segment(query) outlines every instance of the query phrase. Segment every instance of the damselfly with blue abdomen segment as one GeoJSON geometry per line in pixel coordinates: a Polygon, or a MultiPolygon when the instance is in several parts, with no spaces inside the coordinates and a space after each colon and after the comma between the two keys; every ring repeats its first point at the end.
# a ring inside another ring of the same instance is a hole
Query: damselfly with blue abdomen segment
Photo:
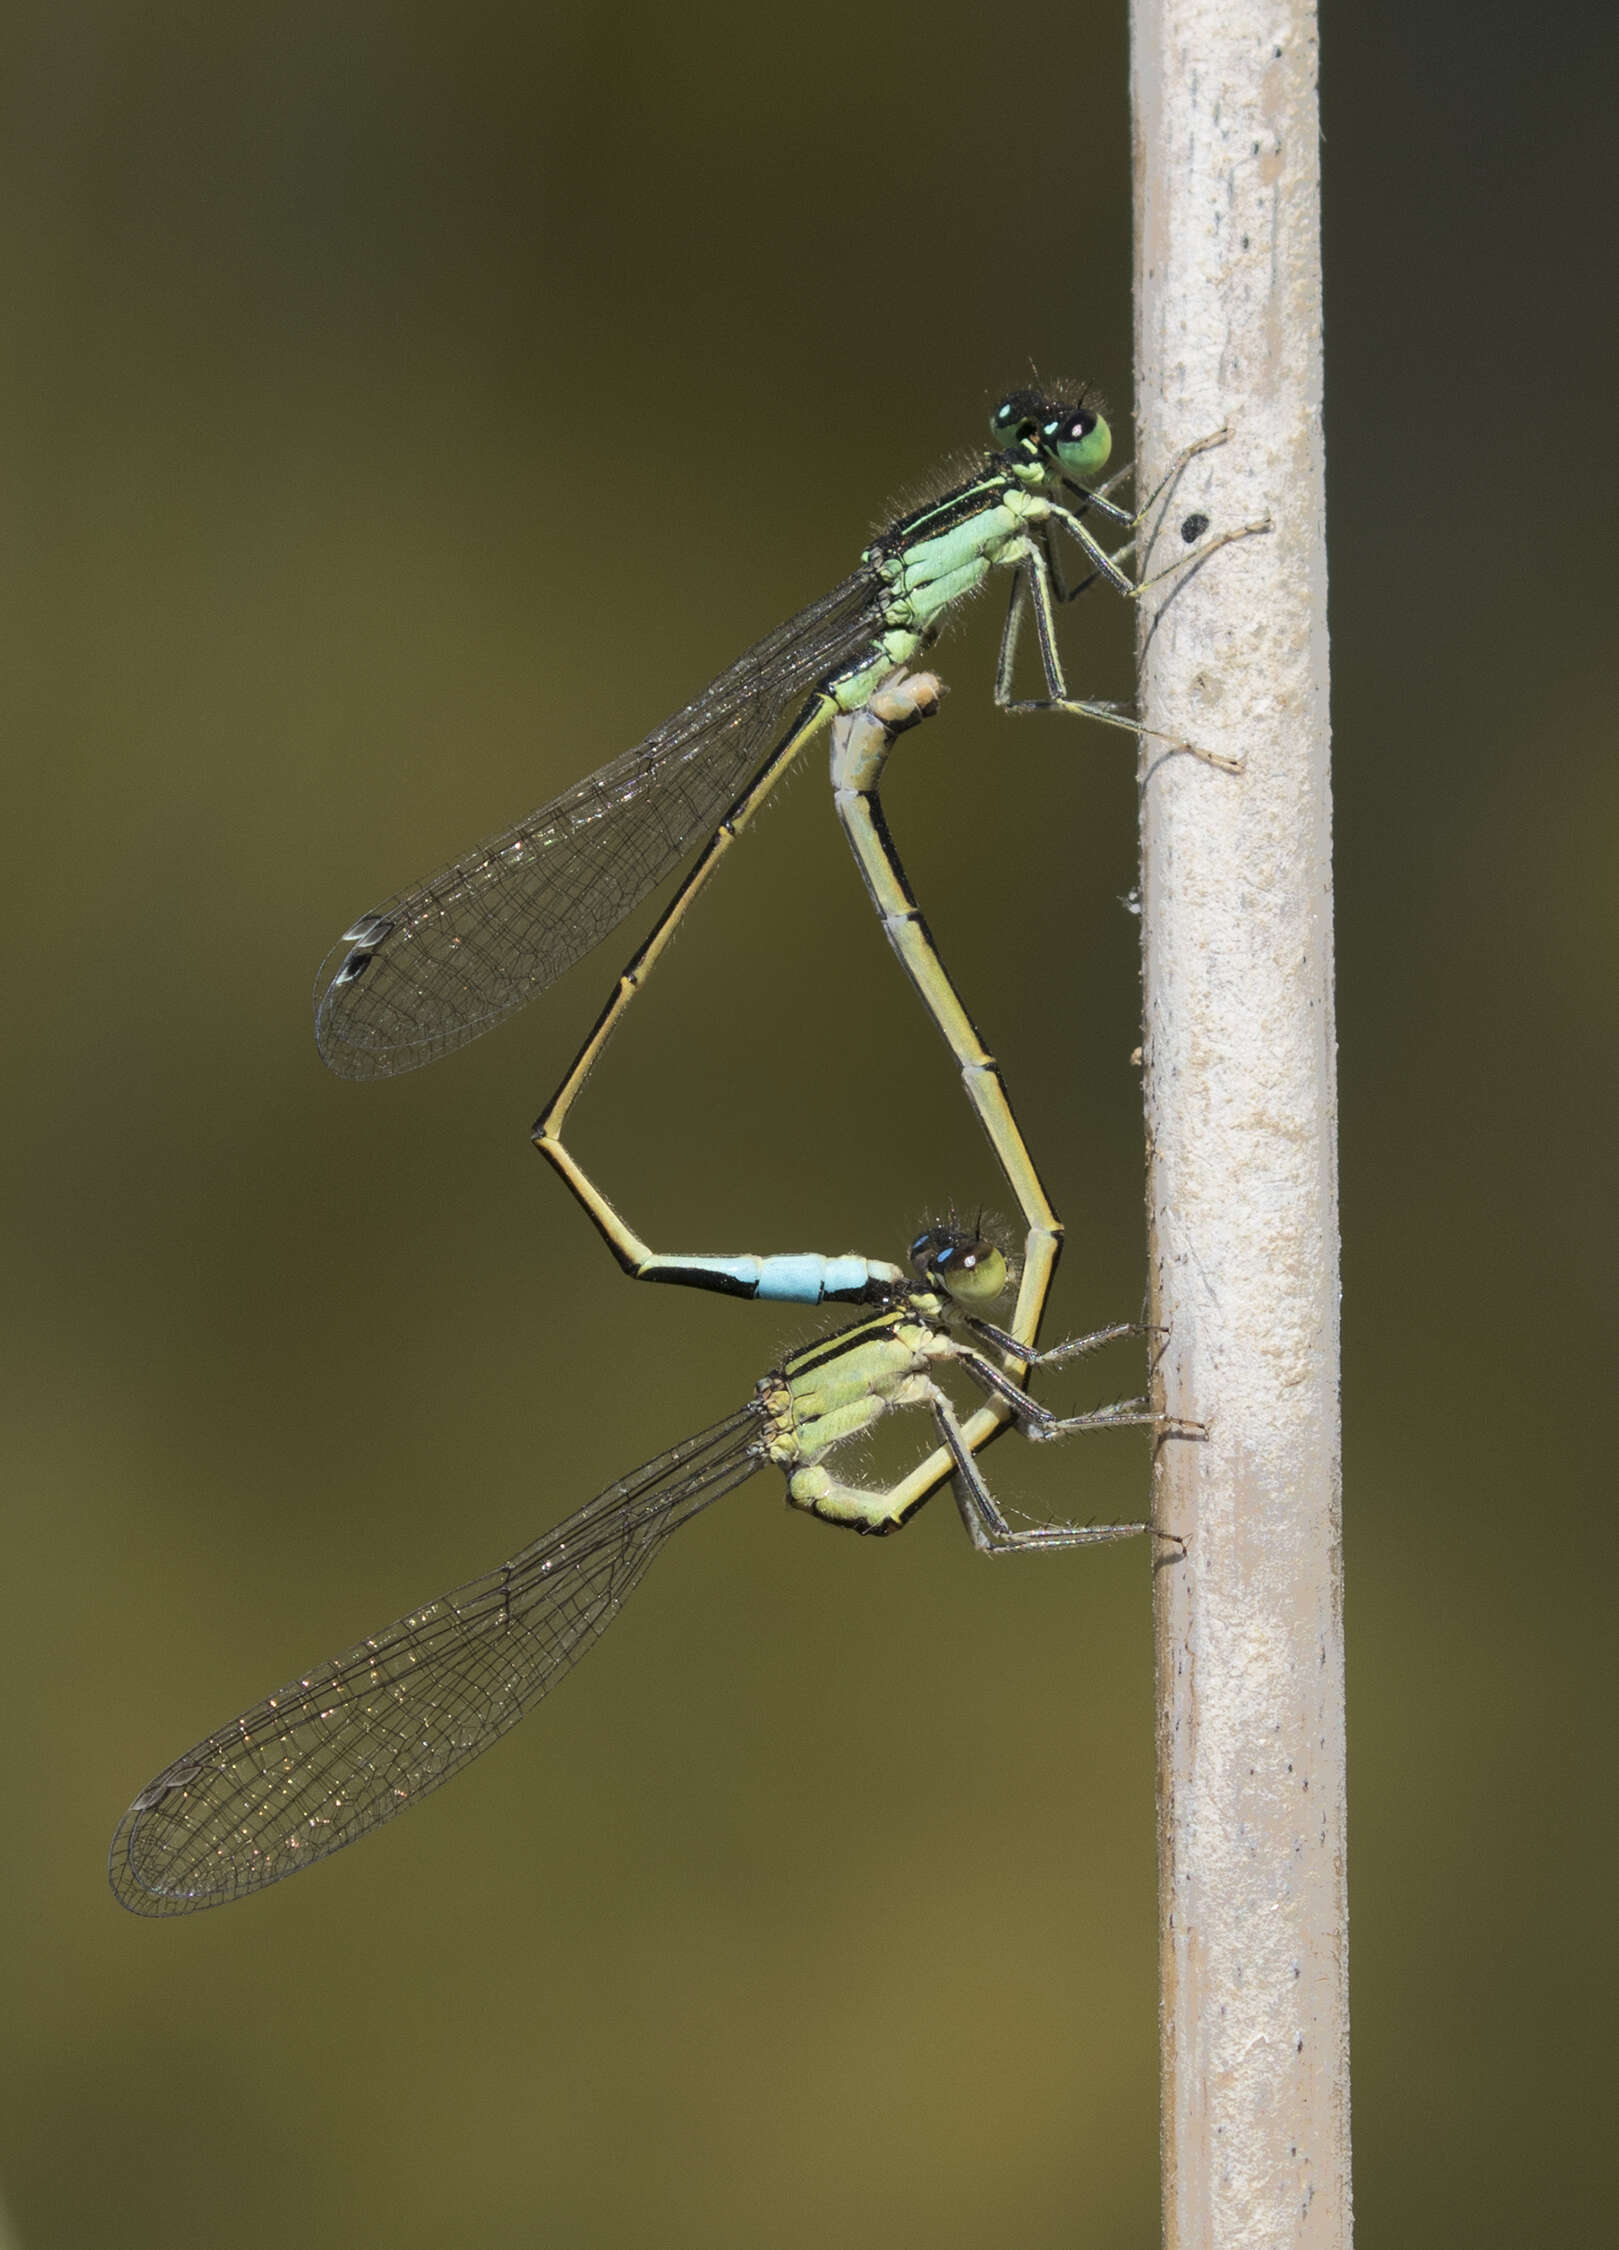
{"type": "MultiPolygon", "coordinates": [[[[254,1706],[170,1764],[135,1799],[114,1836],[108,1873],[117,1899],[134,1912],[161,1917],[238,1899],[331,1854],[405,1810],[474,1759],[534,1707],[601,1635],[670,1533],[769,1464],[784,1472],[789,1503],[836,1524],[879,1535],[899,1529],[950,1474],[966,1527],[980,1552],[1000,1554],[1097,1544],[1145,1532],[1145,1524],[1011,1526],[990,1492],[941,1377],[954,1368],[982,1388],[1034,1439],[1148,1422],[1165,1435],[1197,1436],[1195,1429],[1155,1419],[1139,1399],[1069,1418],[1030,1398],[985,1354],[1012,1341],[983,1317],[1009,1280],[1000,1249],[951,1226],[928,1229],[911,1247],[912,1274],[863,1318],[786,1359],[738,1411],[655,1457],[495,1570],[424,1606],[254,1706]],[[831,1453],[903,1406],[929,1412],[943,1449],[884,1491],[841,1482],[825,1464],[831,1453]]],[[[1074,1358],[1124,1332],[1113,1328],[1039,1354],[1041,1364],[1074,1358]]]]}
{"type": "MultiPolygon", "coordinates": [[[[998,568],[1013,576],[994,694],[1005,711],[1061,710],[1141,734],[1139,723],[1112,704],[1070,696],[1056,645],[1055,607],[1098,579],[1133,599],[1157,579],[1131,577],[1123,563],[1187,464],[1226,433],[1187,449],[1147,503],[1131,515],[1108,496],[1121,478],[1092,484],[1111,451],[1107,421],[1080,389],[1017,391],[992,416],[996,446],[977,476],[910,514],[873,543],[845,583],[762,642],[640,746],[439,874],[355,922],[329,960],[317,988],[317,1035],[325,1060],[345,1077],[391,1076],[455,1050],[544,988],[605,936],[704,834],[709,840],[646,943],[640,948],[534,1134],[631,1274],[751,1296],[803,1299],[859,1297],[888,1285],[893,1268],[859,1259],[682,1256],[651,1251],[589,1179],[561,1141],[564,1118],[588,1071],[704,883],[799,752],[825,725],[843,722],[833,756],[838,807],[870,889],[921,996],[955,1052],[1031,1230],[1056,1227],[987,1055],[939,960],[876,805],[876,776],[893,733],[929,708],[922,681],[895,690],[891,676],[931,644],[953,611],[998,568]],[[1032,614],[1047,695],[1015,699],[1012,667],[1023,612],[1032,614]],[[1061,567],[1059,534],[1078,545],[1089,575],[1070,587],[1061,567]],[[1125,540],[1110,553],[1082,518],[1093,514],[1124,529],[1125,540]]],[[[1055,1252],[1037,1257],[1032,1240],[1014,1332],[1031,1341],[1055,1252]]],[[[1166,578],[1263,525],[1220,534],[1157,575],[1166,578]]]]}

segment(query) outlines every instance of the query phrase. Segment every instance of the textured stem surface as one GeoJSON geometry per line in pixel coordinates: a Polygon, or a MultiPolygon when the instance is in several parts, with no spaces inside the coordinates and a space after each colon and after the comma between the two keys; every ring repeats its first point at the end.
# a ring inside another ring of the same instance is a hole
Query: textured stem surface
{"type": "Polygon", "coordinates": [[[1186,1544],[1160,1541],[1157,1585],[1164,2237],[1171,2250],[1348,2245],[1350,2214],[1336,1189],[1316,26],[1305,0],[1133,0],[1139,455],[1144,491],[1185,445],[1229,423],[1230,440],[1190,463],[1153,549],[1151,568],[1173,561],[1185,517],[1204,512],[1217,532],[1269,517],[1274,529],[1221,550],[1143,624],[1143,711],[1150,726],[1245,763],[1237,777],[1149,742],[1144,759],[1143,886],[1153,1319],[1168,1332],[1160,1373],[1164,1411],[1208,1425],[1204,1442],[1165,1441],[1157,1456],[1156,1522],[1186,1544]]]}

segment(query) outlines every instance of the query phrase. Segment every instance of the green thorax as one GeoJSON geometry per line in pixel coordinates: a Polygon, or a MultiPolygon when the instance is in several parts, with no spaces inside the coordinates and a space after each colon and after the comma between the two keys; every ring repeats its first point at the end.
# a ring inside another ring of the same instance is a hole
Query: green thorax
{"type": "Polygon", "coordinates": [[[828,1449],[872,1426],[895,1402],[902,1387],[927,1359],[929,1345],[939,1336],[948,1308],[945,1299],[931,1291],[910,1290],[892,1306],[795,1354],[758,1386],[761,1406],[774,1426],[767,1451],[782,1467],[812,1462],[828,1449]]]}
{"type": "Polygon", "coordinates": [[[861,558],[883,587],[881,632],[870,652],[825,687],[832,705],[846,713],[860,708],[888,669],[912,664],[936,637],[949,610],[983,584],[993,568],[1013,566],[1029,551],[1032,531],[1049,519],[1065,493],[1083,501],[1086,481],[1105,466],[1112,442],[1106,421],[1081,391],[1064,400],[1033,389],[1014,393],[998,405],[990,426],[1001,444],[976,477],[919,507],[884,531],[861,558]]]}

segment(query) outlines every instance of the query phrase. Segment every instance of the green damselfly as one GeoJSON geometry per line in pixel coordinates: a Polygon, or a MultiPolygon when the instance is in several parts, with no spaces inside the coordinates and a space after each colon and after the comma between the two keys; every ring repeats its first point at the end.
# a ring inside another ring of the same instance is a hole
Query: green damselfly
{"type": "MultiPolygon", "coordinates": [[[[997,1400],[1005,1415],[1034,1439],[1148,1422],[1166,1434],[1198,1434],[1157,1420],[1138,1399],[1068,1418],[1031,1399],[983,1350],[1005,1351],[1014,1340],[983,1317],[1009,1281],[999,1247],[952,1225],[930,1228],[910,1247],[911,1271],[860,1319],[783,1361],[740,1409],[642,1465],[497,1569],[420,1608],[255,1705],[172,1763],[136,1798],[113,1837],[108,1873],[116,1897],[133,1912],[156,1916],[190,1912],[242,1897],[331,1854],[405,1810],[483,1752],[546,1694],[603,1632],[668,1536],[769,1464],[784,1472],[789,1503],[833,1523],[880,1535],[902,1527],[942,1481],[926,1461],[885,1491],[841,1482],[826,1458],[898,1408],[923,1408],[940,1435],[965,1525],[980,1552],[998,1554],[1097,1544],[1145,1532],[1146,1524],[1011,1526],[990,1492],[940,1375],[956,1369],[997,1400]]],[[[1071,1359],[1129,1331],[1112,1328],[1038,1354],[1039,1364],[1071,1359]]]]}
{"type": "MultiPolygon", "coordinates": [[[[895,680],[996,568],[1012,574],[994,693],[1006,712],[1063,711],[1139,734],[1146,730],[1114,704],[1070,696],[1056,642],[1055,609],[1098,579],[1130,598],[1263,525],[1219,534],[1154,577],[1132,578],[1122,561],[1153,530],[1152,510],[1223,431],[1185,450],[1148,502],[1131,514],[1108,496],[1127,472],[1096,484],[1112,447],[1105,415],[1080,386],[1020,389],[993,412],[994,447],[973,477],[909,514],[874,541],[844,583],[761,642],[641,745],[450,866],[354,922],[323,966],[316,993],[317,1042],[330,1067],[351,1079],[394,1075],[454,1051],[543,989],[607,935],[701,836],[709,840],[634,959],[533,1133],[630,1275],[785,1301],[859,1300],[892,1286],[894,1267],[852,1256],[692,1256],[655,1252],[631,1228],[563,1144],[563,1122],[592,1065],[703,885],[806,743],[833,725],[836,807],[892,942],[953,1051],[1022,1211],[1029,1236],[1012,1334],[1033,1342],[1061,1231],[1011,1114],[1002,1083],[940,961],[881,816],[876,787],[892,736],[935,705],[932,679],[895,680]],[[1015,697],[1014,666],[1023,614],[1032,616],[1046,695],[1015,697]],[[1091,514],[1123,530],[1124,542],[1110,552],[1083,519],[1091,514]],[[1058,535],[1079,547],[1087,575],[1068,583],[1058,535]]],[[[1201,540],[1209,519],[1188,517],[1182,535],[1201,540]]]]}

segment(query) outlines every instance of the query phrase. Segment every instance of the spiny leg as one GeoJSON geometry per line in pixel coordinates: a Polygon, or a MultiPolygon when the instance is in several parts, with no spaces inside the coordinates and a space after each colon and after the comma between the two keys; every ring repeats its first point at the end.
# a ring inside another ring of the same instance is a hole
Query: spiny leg
{"type": "MultiPolygon", "coordinates": [[[[1218,533],[1137,583],[1135,589],[1136,597],[1169,578],[1201,568],[1219,549],[1251,537],[1265,535],[1274,529],[1273,520],[1268,516],[1257,521],[1218,533]]],[[[1202,522],[1206,528],[1207,518],[1192,517],[1189,522],[1202,522]]]]}
{"type": "MultiPolygon", "coordinates": [[[[1030,599],[1021,564],[1014,575],[1002,632],[997,670],[997,701],[1003,709],[1050,708],[1045,704],[1013,703],[1012,682],[1023,605],[1030,599]]],[[[1171,563],[1142,582],[1129,580],[1122,569],[1108,582],[1131,598],[1165,579],[1201,566],[1221,547],[1273,529],[1269,518],[1225,532],[1171,563]]],[[[1061,606],[1072,602],[1096,585],[1105,574],[1095,567],[1074,585],[1068,584],[1059,549],[1048,522],[1031,535],[1038,541],[1044,562],[1046,586],[1052,605],[1061,606]]],[[[1108,563],[1121,566],[1137,546],[1139,533],[1135,532],[1107,554],[1108,563]]],[[[1103,701],[1086,706],[1091,712],[1110,711],[1120,716],[1118,704],[1103,701]]],[[[1192,535],[1200,539],[1208,518],[1194,515],[1186,523],[1201,527],[1192,535]]]]}
{"type": "MultiPolygon", "coordinates": [[[[1153,1332],[1144,1323],[1133,1321],[1112,1324],[1105,1328],[1072,1338],[1027,1356],[1029,1369],[1057,1363],[1100,1349],[1112,1342],[1153,1332]]],[[[964,1325],[977,1337],[1004,1351],[1017,1349],[1016,1341],[1003,1330],[975,1315],[968,1318],[964,1325]]]]}
{"type": "MultiPolygon", "coordinates": [[[[1172,462],[1168,470],[1133,513],[1117,506],[1105,494],[1128,472],[1123,470],[1101,487],[1087,488],[1062,480],[1080,503],[1077,510],[1053,504],[1052,518],[1063,525],[1086,553],[1092,565],[1092,579],[1099,574],[1128,599],[1139,593],[1143,585],[1122,568],[1122,558],[1136,546],[1158,501],[1172,488],[1193,458],[1228,439],[1230,431],[1224,427],[1187,447],[1172,462]],[[1117,549],[1110,552],[1080,519],[1093,506],[1131,535],[1117,549]]],[[[1062,590],[1059,600],[1071,600],[1083,587],[1062,590]]],[[[1146,539],[1149,549],[1156,526],[1146,539]]]]}
{"type": "Polygon", "coordinates": [[[993,1556],[1011,1553],[1097,1545],[1142,1535],[1151,1528],[1146,1522],[1081,1526],[1047,1524],[1013,1529],[992,1495],[949,1398],[938,1386],[931,1384],[933,1415],[955,1466],[956,1499],[964,1524],[978,1552],[993,1556]]]}
{"type": "Polygon", "coordinates": [[[1134,463],[1125,464],[1096,488],[1081,486],[1064,477],[1065,487],[1085,503],[1098,505],[1110,519],[1133,532],[1139,531],[1160,499],[1170,493],[1190,462],[1201,454],[1227,442],[1231,434],[1230,425],[1222,425],[1219,429],[1190,444],[1174,457],[1158,482],[1132,513],[1118,506],[1107,497],[1118,484],[1134,473],[1134,463]]]}
{"type": "MultiPolygon", "coordinates": [[[[1121,566],[1138,545],[1147,520],[1159,498],[1169,490],[1189,461],[1197,454],[1227,439],[1230,430],[1223,428],[1180,454],[1156,487],[1134,514],[1112,502],[1108,495],[1134,474],[1134,461],[1124,464],[1098,486],[1085,487],[1064,476],[1061,482],[1074,503],[1071,513],[1083,518],[1095,507],[1129,534],[1107,553],[1110,563],[1121,566]]],[[[1058,553],[1048,535],[1046,543],[1056,601],[1066,605],[1095,585],[1104,572],[1094,565],[1078,583],[1068,586],[1058,553]]],[[[1182,538],[1189,544],[1208,528],[1207,516],[1191,515],[1182,526],[1182,538]]],[[[1148,546],[1156,535],[1156,526],[1148,536],[1148,546]]]]}
{"type": "MultiPolygon", "coordinates": [[[[1139,735],[1150,732],[1112,701],[1094,699],[1082,703],[1068,697],[1055,635],[1053,600],[1069,599],[1097,581],[1096,572],[1067,594],[1055,592],[1052,579],[1057,570],[1054,549],[1043,526],[1028,556],[1015,568],[1001,637],[993,694],[998,708],[1015,716],[1034,711],[1060,710],[1089,716],[1139,735]],[[1050,695],[1045,699],[1016,698],[1012,689],[1022,617],[1026,606],[1034,614],[1042,669],[1050,695]]],[[[1125,554],[1131,542],[1117,551],[1125,554]]]]}
{"type": "MultiPolygon", "coordinates": [[[[1068,584],[1057,543],[1050,535],[1051,525],[1040,527],[1052,598],[1059,606],[1072,602],[1107,575],[1109,582],[1129,600],[1178,573],[1189,573],[1205,564],[1221,547],[1274,529],[1270,517],[1221,533],[1199,545],[1210,525],[1207,516],[1196,512],[1185,519],[1180,536],[1192,551],[1178,557],[1146,578],[1128,580],[1128,590],[1120,584],[1125,559],[1140,546],[1143,526],[1138,525],[1127,538],[1106,553],[1108,562],[1119,567],[1119,578],[1095,566],[1073,585],[1068,584]]],[[[1066,514],[1056,519],[1072,534],[1072,523],[1066,514]]]]}
{"type": "MultiPolygon", "coordinates": [[[[1183,449],[1132,517],[1102,498],[1107,513],[1128,530],[1130,536],[1111,550],[1105,549],[1080,519],[1087,509],[1054,508],[1051,522],[1062,526],[1079,545],[1093,567],[1084,579],[1069,587],[1055,543],[1049,537],[1043,542],[1053,594],[1058,603],[1070,602],[1102,576],[1128,599],[1138,599],[1143,592],[1173,575],[1198,568],[1223,546],[1273,529],[1270,517],[1220,534],[1149,575],[1132,577],[1122,568],[1125,557],[1139,548],[1148,556],[1162,523],[1148,523],[1161,497],[1167,502],[1185,469],[1194,458],[1229,439],[1229,427],[1224,427],[1183,449]]],[[[1208,527],[1208,516],[1198,513],[1186,517],[1181,535],[1188,544],[1201,538],[1208,527]]],[[[1101,498],[1073,487],[1081,492],[1084,501],[1101,498]]]]}
{"type": "Polygon", "coordinates": [[[1061,480],[1065,489],[1072,495],[1077,505],[1076,512],[1083,514],[1092,506],[1099,509],[1112,521],[1129,527],[1138,519],[1111,499],[1112,492],[1134,475],[1134,464],[1132,460],[1117,467],[1099,484],[1085,487],[1065,475],[1061,480]]]}
{"type": "Polygon", "coordinates": [[[1144,724],[1109,702],[1071,697],[1068,691],[1056,639],[1053,600],[1046,554],[1038,543],[1031,544],[1014,580],[1012,603],[1002,641],[1002,661],[997,673],[994,700],[1010,716],[1051,711],[1089,718],[1193,756],[1227,773],[1241,773],[1243,761],[1214,752],[1144,724]],[[1011,693],[1011,665],[1018,639],[1013,609],[1026,598],[1034,618],[1048,694],[1044,699],[1014,699],[1011,693]]]}
{"type": "MultiPolygon", "coordinates": [[[[991,1361],[967,1345],[955,1344],[948,1354],[951,1360],[992,1397],[1000,1397],[1024,1436],[1039,1442],[1088,1430],[1118,1427],[1151,1427],[1164,1437],[1201,1437],[1207,1434],[1203,1426],[1155,1412],[1145,1398],[1131,1398],[1076,1416],[1061,1416],[1026,1392],[991,1361]]],[[[1134,1323],[1070,1341],[1038,1356],[1033,1365],[1060,1360],[1121,1336],[1142,1332],[1134,1323]]]]}
{"type": "MultiPolygon", "coordinates": [[[[1067,605],[1101,581],[1102,573],[1094,567],[1073,585],[1068,584],[1059,548],[1052,534],[1052,527],[1048,524],[1040,527],[1039,534],[1047,565],[1048,577],[1054,600],[1059,605],[1067,605]]],[[[1110,551],[1110,559],[1122,567],[1127,557],[1133,553],[1137,544],[1138,533],[1132,530],[1131,535],[1110,551]]]]}

